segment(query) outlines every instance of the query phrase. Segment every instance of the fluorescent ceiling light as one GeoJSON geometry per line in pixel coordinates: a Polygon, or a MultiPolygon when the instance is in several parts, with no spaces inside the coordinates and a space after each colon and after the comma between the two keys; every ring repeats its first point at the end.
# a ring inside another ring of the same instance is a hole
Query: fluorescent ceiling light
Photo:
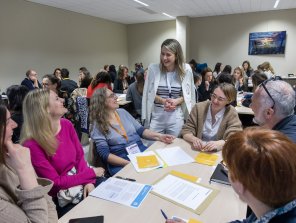
{"type": "Polygon", "coordinates": [[[147,7],[148,5],[149,7],[149,5],[138,0],[134,0],[134,1],[147,7]]]}
{"type": "Polygon", "coordinates": [[[166,13],[161,13],[164,15],[171,18],[176,18],[166,13]]]}
{"type": "Polygon", "coordinates": [[[279,4],[280,0],[276,0],[275,5],[274,3],[274,8],[277,8],[278,4],[279,4]]]}

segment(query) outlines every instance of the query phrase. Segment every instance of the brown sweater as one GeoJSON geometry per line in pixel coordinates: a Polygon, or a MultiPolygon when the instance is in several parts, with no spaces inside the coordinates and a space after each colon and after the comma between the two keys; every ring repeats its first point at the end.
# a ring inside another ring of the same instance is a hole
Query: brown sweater
{"type": "Polygon", "coordinates": [[[38,182],[39,186],[31,190],[21,190],[19,186],[20,185],[18,177],[15,172],[4,165],[0,165],[0,216],[1,222],[14,223],[25,222],[44,223],[48,222],[53,223],[58,221],[55,206],[52,201],[51,197],[47,195],[52,186],[52,182],[46,179],[38,178],[38,182]]]}
{"type": "MultiPolygon", "coordinates": [[[[186,122],[183,126],[181,133],[182,137],[186,134],[191,133],[195,136],[200,139],[202,138],[202,133],[203,127],[207,114],[211,101],[205,101],[203,102],[197,103],[192,109],[190,114],[186,122]]],[[[237,113],[237,112],[233,106],[229,105],[230,106],[227,106],[224,114],[223,119],[219,127],[217,134],[217,140],[221,140],[221,139],[225,140],[232,134],[237,131],[243,130],[242,129],[242,125],[237,113]]]]}

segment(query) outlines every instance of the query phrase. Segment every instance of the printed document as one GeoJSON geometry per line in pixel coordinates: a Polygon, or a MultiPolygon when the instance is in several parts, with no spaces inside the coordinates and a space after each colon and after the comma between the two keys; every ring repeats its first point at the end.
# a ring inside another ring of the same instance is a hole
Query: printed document
{"type": "Polygon", "coordinates": [[[138,208],[145,198],[150,191],[152,187],[149,185],[142,184],[125,180],[114,178],[112,177],[102,183],[91,192],[90,195],[96,197],[110,201],[118,203],[129,206],[129,207],[138,208]]]}
{"type": "Polygon", "coordinates": [[[169,166],[179,165],[184,164],[195,162],[195,160],[190,156],[182,149],[179,147],[170,147],[172,148],[157,149],[156,152],[165,163],[166,164],[169,166]]]}
{"type": "Polygon", "coordinates": [[[147,151],[142,153],[132,154],[128,155],[129,158],[132,164],[137,172],[144,172],[156,169],[164,166],[164,164],[162,160],[158,157],[154,151],[147,151]],[[143,168],[139,168],[138,162],[137,161],[137,157],[142,156],[149,156],[151,155],[155,155],[158,161],[159,165],[153,167],[143,168]]]}

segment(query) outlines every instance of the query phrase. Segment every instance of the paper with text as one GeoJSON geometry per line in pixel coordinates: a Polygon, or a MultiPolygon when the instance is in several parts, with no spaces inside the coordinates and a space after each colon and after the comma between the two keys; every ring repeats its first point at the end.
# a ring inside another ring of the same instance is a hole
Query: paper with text
{"type": "Polygon", "coordinates": [[[157,155],[154,151],[145,151],[145,152],[134,154],[132,154],[128,155],[129,158],[132,164],[137,172],[144,172],[156,169],[164,166],[164,164],[163,162],[157,155]],[[137,157],[142,156],[152,156],[150,155],[155,155],[159,164],[159,165],[153,167],[143,168],[139,168],[138,162],[137,161],[137,157]]]}
{"type": "Polygon", "coordinates": [[[179,165],[184,164],[191,163],[195,161],[192,157],[187,154],[184,150],[179,147],[172,147],[168,148],[160,149],[156,150],[156,152],[165,163],[166,164],[169,166],[179,165]]]}

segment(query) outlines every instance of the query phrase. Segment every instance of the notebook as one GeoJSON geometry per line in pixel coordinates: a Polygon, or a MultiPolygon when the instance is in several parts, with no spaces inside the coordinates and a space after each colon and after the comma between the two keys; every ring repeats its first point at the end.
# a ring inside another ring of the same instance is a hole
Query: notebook
{"type": "Polygon", "coordinates": [[[70,218],[69,223],[103,223],[104,221],[104,216],[95,216],[93,217],[87,217],[81,218],[71,219],[70,218]]]}
{"type": "Polygon", "coordinates": [[[228,178],[228,171],[219,163],[215,169],[210,179],[210,182],[214,182],[228,185],[231,185],[228,178]]]}

